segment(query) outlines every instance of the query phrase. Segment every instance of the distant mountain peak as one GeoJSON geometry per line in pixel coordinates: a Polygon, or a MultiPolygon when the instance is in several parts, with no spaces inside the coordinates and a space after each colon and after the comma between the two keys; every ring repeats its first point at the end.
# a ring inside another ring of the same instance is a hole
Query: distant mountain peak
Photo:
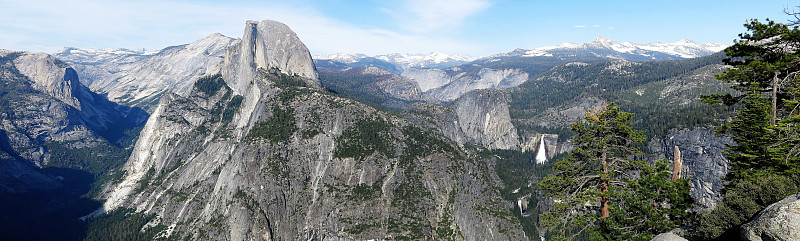
{"type": "Polygon", "coordinates": [[[469,62],[475,59],[475,58],[469,56],[454,54],[449,54],[438,51],[433,51],[426,54],[408,54],[394,53],[381,55],[369,56],[362,54],[352,54],[340,53],[314,56],[314,59],[321,60],[330,60],[348,64],[357,62],[362,59],[369,58],[373,58],[385,61],[395,65],[400,69],[417,68],[442,68],[454,66],[469,62]]]}
{"type": "Polygon", "coordinates": [[[611,40],[610,40],[605,37],[601,35],[599,35],[592,41],[595,42],[599,42],[603,43],[608,42],[616,42],[611,40]]]}
{"type": "Polygon", "coordinates": [[[567,55],[565,56],[586,55],[617,59],[627,59],[643,61],[650,60],[661,60],[691,58],[709,55],[720,51],[727,47],[727,45],[715,43],[710,43],[700,44],[685,38],[676,42],[668,43],[655,42],[646,44],[640,44],[628,42],[618,42],[607,38],[603,36],[597,36],[593,41],[579,44],[568,42],[555,46],[548,46],[536,48],[528,50],[516,49],[508,53],[491,56],[488,58],[510,56],[529,57],[552,56],[567,55]]]}

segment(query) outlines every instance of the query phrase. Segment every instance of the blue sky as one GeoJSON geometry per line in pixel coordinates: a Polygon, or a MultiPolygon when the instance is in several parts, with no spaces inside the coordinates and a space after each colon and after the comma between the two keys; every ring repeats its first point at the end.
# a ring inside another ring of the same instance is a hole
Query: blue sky
{"type": "Polygon", "coordinates": [[[469,55],[475,57],[510,51],[516,48],[527,49],[569,42],[589,42],[599,35],[621,42],[647,43],[654,42],[674,42],[685,38],[699,43],[710,42],[729,44],[745,29],[742,25],[747,18],[772,19],[783,23],[789,18],[781,12],[785,7],[795,11],[800,2],[784,0],[671,1],[485,0],[395,0],[391,1],[299,0],[268,1],[264,0],[204,1],[166,0],[119,1],[75,0],[0,0],[0,48],[6,49],[52,53],[66,46],[85,48],[131,48],[155,50],[170,46],[189,43],[215,32],[236,38],[241,36],[245,20],[273,19],[286,23],[298,34],[314,55],[336,53],[362,53],[370,55],[390,53],[427,53],[433,51],[469,55]]]}

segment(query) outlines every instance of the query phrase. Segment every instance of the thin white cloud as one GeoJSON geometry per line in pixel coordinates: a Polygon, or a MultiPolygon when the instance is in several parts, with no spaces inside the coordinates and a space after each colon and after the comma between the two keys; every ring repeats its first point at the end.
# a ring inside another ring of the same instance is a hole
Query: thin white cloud
{"type": "MultiPolygon", "coordinates": [[[[342,52],[375,55],[395,52],[408,53],[419,53],[437,50],[450,53],[475,54],[468,52],[485,47],[440,35],[423,34],[415,32],[401,33],[384,29],[368,29],[348,24],[325,16],[312,7],[295,4],[291,6],[279,3],[267,3],[257,6],[250,4],[202,3],[191,2],[146,0],[142,1],[113,1],[72,0],[67,4],[59,0],[12,1],[0,0],[0,47],[16,50],[54,52],[65,46],[89,48],[145,48],[153,50],[192,42],[214,32],[218,32],[236,38],[241,37],[245,20],[271,19],[283,22],[293,29],[314,54],[325,54],[342,52]]],[[[445,1],[432,4],[439,10],[414,9],[421,20],[417,24],[422,28],[434,29],[456,25],[466,17],[485,7],[486,3],[482,1],[471,1],[467,4],[456,4],[455,10],[441,9],[445,1]]]]}
{"type": "Polygon", "coordinates": [[[462,24],[465,19],[486,9],[492,5],[486,0],[407,0],[399,5],[400,11],[386,11],[396,18],[404,28],[416,32],[429,32],[458,26],[462,24]]]}
{"type": "Polygon", "coordinates": [[[573,27],[577,28],[584,28],[587,26],[583,25],[577,25],[573,27]]]}
{"type": "Polygon", "coordinates": [[[612,27],[608,27],[609,30],[613,30],[616,28],[612,27]]]}
{"type": "Polygon", "coordinates": [[[593,25],[592,27],[596,28],[600,27],[600,25],[593,25]]]}

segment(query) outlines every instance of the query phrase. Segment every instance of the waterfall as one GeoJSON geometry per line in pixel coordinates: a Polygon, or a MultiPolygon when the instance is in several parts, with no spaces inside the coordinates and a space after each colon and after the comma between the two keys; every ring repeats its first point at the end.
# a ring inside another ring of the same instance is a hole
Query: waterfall
{"type": "Polygon", "coordinates": [[[536,164],[542,164],[546,162],[547,160],[547,158],[545,149],[544,144],[545,144],[544,139],[544,135],[542,135],[538,150],[535,160],[536,160],[536,164]]]}

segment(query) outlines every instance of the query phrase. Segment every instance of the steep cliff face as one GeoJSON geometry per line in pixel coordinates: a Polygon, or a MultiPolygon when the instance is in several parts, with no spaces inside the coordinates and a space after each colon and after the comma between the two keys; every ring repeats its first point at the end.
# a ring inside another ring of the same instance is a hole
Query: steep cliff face
{"type": "Polygon", "coordinates": [[[508,98],[502,92],[487,90],[485,91],[474,91],[464,95],[453,103],[456,116],[458,117],[456,126],[463,135],[458,135],[452,138],[458,142],[469,142],[495,149],[511,149],[519,146],[519,142],[516,130],[510,120],[508,109],[508,98]]]}
{"type": "Polygon", "coordinates": [[[430,96],[423,93],[417,83],[406,78],[390,72],[374,67],[363,68],[362,75],[370,75],[381,80],[375,83],[376,87],[385,93],[395,98],[407,101],[421,101],[436,102],[436,100],[430,96]]]}
{"type": "Polygon", "coordinates": [[[416,126],[403,119],[349,99],[336,96],[321,90],[308,67],[302,64],[287,65],[284,70],[268,64],[271,53],[253,53],[248,51],[287,52],[302,44],[284,42],[279,45],[265,41],[285,41],[286,31],[268,31],[275,21],[248,22],[242,43],[248,43],[248,34],[266,46],[282,46],[290,49],[231,47],[222,74],[198,80],[189,96],[165,95],[146,125],[126,166],[124,179],[108,193],[105,209],[129,208],[158,215],[147,227],[162,230],[159,235],[172,238],[250,240],[343,239],[421,239],[427,237],[476,240],[525,238],[520,225],[513,222],[497,191],[498,179],[491,170],[491,160],[481,160],[433,131],[416,126]]]}
{"type": "Polygon", "coordinates": [[[456,99],[470,91],[478,89],[500,89],[514,87],[519,85],[528,80],[529,74],[518,69],[499,69],[481,68],[472,72],[464,71],[457,67],[452,67],[444,70],[440,69],[421,69],[413,68],[405,70],[401,75],[418,83],[422,90],[442,101],[451,101],[456,99]]]}
{"type": "Polygon", "coordinates": [[[654,158],[665,158],[669,160],[674,160],[674,147],[677,146],[680,150],[683,162],[684,169],[687,177],[691,179],[691,195],[698,203],[702,208],[711,208],[722,199],[720,193],[724,183],[722,179],[727,173],[728,167],[727,160],[722,153],[726,144],[734,144],[731,138],[723,137],[717,137],[712,130],[700,128],[692,130],[673,130],[665,139],[659,139],[655,138],[650,141],[649,146],[650,150],[654,153],[654,158]]]}
{"type": "Polygon", "coordinates": [[[100,203],[84,197],[90,190],[94,178],[108,175],[110,170],[121,166],[127,156],[127,142],[131,137],[126,131],[135,130],[143,125],[148,115],[142,110],[118,105],[92,92],[80,83],[76,71],[49,55],[40,53],[29,53],[0,50],[0,198],[0,213],[10,218],[0,219],[4,232],[0,232],[0,240],[77,240],[83,236],[84,223],[77,222],[78,218],[99,207],[100,203]]]}
{"type": "Polygon", "coordinates": [[[50,148],[44,146],[50,143],[60,143],[69,148],[90,148],[102,145],[114,144],[123,140],[124,130],[143,125],[148,115],[140,109],[120,106],[92,92],[79,82],[77,73],[71,68],[49,55],[6,51],[0,51],[3,85],[0,119],[0,127],[8,138],[8,148],[19,155],[23,159],[31,161],[41,166],[47,164],[50,159],[50,148]]]}
{"type": "Polygon", "coordinates": [[[269,70],[274,68],[290,76],[295,75],[305,78],[304,82],[311,87],[320,88],[318,76],[309,51],[292,30],[287,26],[279,22],[269,20],[260,21],[247,21],[241,41],[229,47],[226,51],[222,73],[223,78],[227,80],[242,80],[229,82],[232,89],[237,93],[245,93],[259,69],[269,70]]]}
{"type": "Polygon", "coordinates": [[[524,140],[519,144],[523,152],[532,152],[537,153],[540,151],[541,139],[544,139],[544,148],[546,157],[548,161],[552,160],[556,155],[569,152],[575,147],[570,140],[563,141],[559,141],[559,134],[544,134],[529,132],[523,132],[521,140],[524,140]]]}
{"type": "Polygon", "coordinates": [[[511,121],[508,104],[508,98],[503,92],[495,90],[475,90],[460,97],[449,106],[444,106],[426,103],[415,103],[406,112],[406,117],[417,124],[440,130],[443,135],[460,144],[470,144],[491,149],[515,149],[520,147],[517,130],[511,121]]]}
{"type": "Polygon", "coordinates": [[[219,72],[226,49],[238,40],[215,33],[189,44],[169,47],[155,53],[151,53],[122,50],[86,50],[70,48],[65,49],[55,54],[58,58],[62,59],[75,66],[81,81],[95,91],[107,94],[108,98],[118,102],[141,107],[148,109],[154,107],[161,95],[168,91],[182,95],[187,95],[194,81],[203,76],[219,72]]]}

